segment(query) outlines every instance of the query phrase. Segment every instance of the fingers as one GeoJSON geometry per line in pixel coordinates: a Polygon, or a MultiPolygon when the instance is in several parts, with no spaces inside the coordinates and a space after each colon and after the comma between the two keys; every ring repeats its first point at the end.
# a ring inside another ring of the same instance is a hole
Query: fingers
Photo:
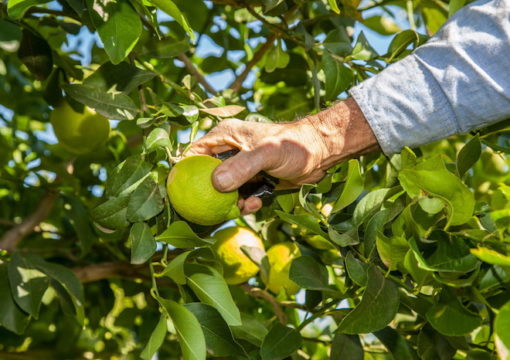
{"type": "Polygon", "coordinates": [[[246,215],[257,212],[263,205],[262,201],[259,197],[252,196],[244,200],[243,209],[242,207],[241,211],[243,215],[246,215]]]}
{"type": "Polygon", "coordinates": [[[251,151],[242,151],[236,155],[226,160],[218,166],[213,174],[213,184],[218,191],[225,192],[233,191],[241,186],[248,181],[268,165],[266,157],[260,150],[253,150],[251,151]]]}
{"type": "Polygon", "coordinates": [[[242,149],[244,144],[243,143],[242,129],[243,121],[236,119],[226,119],[221,122],[214,129],[198,140],[193,143],[185,155],[187,156],[201,154],[211,155],[216,154],[235,148],[242,149]]]}

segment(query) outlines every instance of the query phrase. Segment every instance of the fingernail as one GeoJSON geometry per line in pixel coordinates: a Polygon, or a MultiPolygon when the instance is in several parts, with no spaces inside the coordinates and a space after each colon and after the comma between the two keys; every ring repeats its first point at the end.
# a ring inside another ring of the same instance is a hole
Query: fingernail
{"type": "Polygon", "coordinates": [[[234,180],[231,174],[227,172],[220,172],[214,175],[214,184],[219,191],[230,191],[234,184],[234,180]]]}

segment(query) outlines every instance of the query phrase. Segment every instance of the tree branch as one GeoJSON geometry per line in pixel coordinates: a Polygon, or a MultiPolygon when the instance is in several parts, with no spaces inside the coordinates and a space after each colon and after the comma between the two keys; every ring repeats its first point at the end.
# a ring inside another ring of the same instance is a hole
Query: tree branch
{"type": "Polygon", "coordinates": [[[142,265],[134,265],[123,262],[104,262],[106,263],[101,263],[72,268],[72,270],[80,281],[80,282],[85,283],[92,282],[115,277],[129,278],[150,279],[148,275],[146,266],[142,265]]]}
{"type": "Polygon", "coordinates": [[[191,61],[185,54],[178,54],[177,56],[179,60],[181,60],[185,65],[191,75],[210,93],[216,95],[217,93],[215,89],[211,86],[205,78],[198,70],[191,61]]]}
{"type": "Polygon", "coordinates": [[[287,322],[287,317],[283,311],[280,303],[271,294],[264,290],[259,288],[253,287],[247,284],[240,285],[240,287],[251,296],[265,300],[270,303],[276,316],[280,322],[285,325],[287,322]]]}
{"type": "Polygon", "coordinates": [[[0,249],[4,249],[8,251],[13,251],[19,242],[26,236],[33,232],[36,226],[48,216],[57,197],[57,193],[53,191],[49,191],[41,200],[34,212],[19,224],[15,226],[5,233],[0,241],[0,249]]]}

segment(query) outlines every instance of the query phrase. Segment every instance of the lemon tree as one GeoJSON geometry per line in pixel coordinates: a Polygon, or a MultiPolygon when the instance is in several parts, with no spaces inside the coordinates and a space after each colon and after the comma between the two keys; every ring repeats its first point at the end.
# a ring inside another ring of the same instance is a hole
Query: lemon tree
{"type": "Polygon", "coordinates": [[[227,118],[266,122],[289,121],[316,112],[347,96],[347,90],[414,51],[467,1],[210,0],[6,0],[0,1],[0,359],[119,359],[200,360],[207,359],[258,360],[507,359],[509,352],[510,217],[509,130],[507,122],[386,157],[376,153],[332,167],[318,184],[308,184],[294,191],[276,192],[254,216],[239,216],[238,193],[217,193],[211,186],[211,173],[220,161],[208,156],[185,157],[189,144],[227,118]]]}

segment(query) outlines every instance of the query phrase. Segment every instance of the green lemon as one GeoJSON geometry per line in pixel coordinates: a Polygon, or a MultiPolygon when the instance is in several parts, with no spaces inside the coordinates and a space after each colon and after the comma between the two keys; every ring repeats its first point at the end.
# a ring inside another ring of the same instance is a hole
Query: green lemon
{"type": "Polygon", "coordinates": [[[240,211],[237,205],[238,197],[238,192],[234,191],[226,193],[222,193],[216,190],[212,183],[212,175],[214,170],[222,161],[207,155],[194,155],[185,158],[177,163],[170,172],[167,183],[167,191],[171,202],[177,213],[187,220],[200,225],[215,225],[240,216],[240,211]]]}
{"type": "Polygon", "coordinates": [[[94,112],[91,108],[85,107],[82,113],[76,112],[66,101],[53,110],[50,116],[50,121],[53,127],[54,132],[60,143],[65,149],[75,154],[84,154],[93,151],[101,145],[105,143],[109,136],[110,131],[110,127],[108,119],[94,112]]]}
{"type": "Polygon", "coordinates": [[[242,227],[230,227],[219,231],[213,236],[216,241],[212,247],[223,267],[225,280],[229,284],[234,285],[243,283],[258,273],[259,269],[241,249],[242,246],[253,247],[264,251],[264,245],[261,239],[249,229],[242,227]]]}
{"type": "Polygon", "coordinates": [[[289,275],[290,267],[293,259],[301,256],[301,251],[295,242],[287,242],[279,243],[271,247],[266,253],[269,264],[269,273],[268,278],[262,279],[269,290],[276,294],[283,290],[289,295],[295,294],[300,288],[296,283],[289,279],[289,275]]]}

